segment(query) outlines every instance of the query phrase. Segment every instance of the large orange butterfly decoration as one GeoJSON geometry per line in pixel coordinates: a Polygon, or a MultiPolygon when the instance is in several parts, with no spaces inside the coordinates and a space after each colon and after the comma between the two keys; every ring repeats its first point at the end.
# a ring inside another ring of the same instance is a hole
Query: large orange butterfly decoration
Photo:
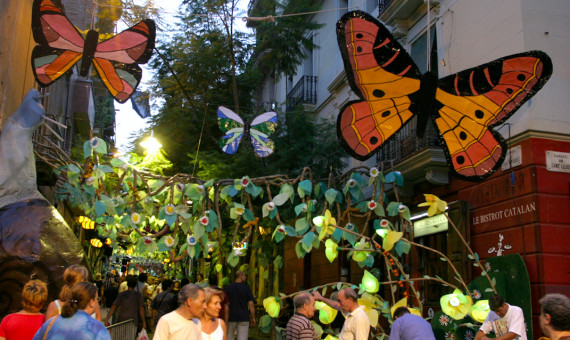
{"type": "Polygon", "coordinates": [[[84,39],[81,34],[68,19],[60,8],[55,5],[51,0],[34,0],[32,12],[32,28],[34,39],[38,44],[32,52],[32,67],[36,80],[40,86],[48,86],[63,75],[80,61],[80,76],[87,76],[91,65],[93,65],[104,84],[116,100],[122,103],[126,102],[134,93],[141,79],[142,71],[137,64],[144,64],[150,59],[154,47],[156,30],[154,22],[149,19],[140,22],[134,26],[102,42],[98,43],[99,33],[90,29],[84,39]]]}
{"type": "Polygon", "coordinates": [[[418,115],[418,130],[422,134],[429,115],[438,131],[451,170],[460,178],[471,181],[481,181],[495,172],[501,165],[505,157],[507,146],[501,135],[492,129],[506,120],[544,85],[553,72],[550,58],[542,51],[532,51],[509,56],[439,79],[432,73],[422,74],[404,49],[378,20],[361,11],[346,13],[337,23],[337,37],[351,89],[359,96],[360,100],[349,102],[341,109],[337,124],[337,132],[341,143],[352,156],[360,160],[366,160],[411,119],[414,115],[418,115]]]}

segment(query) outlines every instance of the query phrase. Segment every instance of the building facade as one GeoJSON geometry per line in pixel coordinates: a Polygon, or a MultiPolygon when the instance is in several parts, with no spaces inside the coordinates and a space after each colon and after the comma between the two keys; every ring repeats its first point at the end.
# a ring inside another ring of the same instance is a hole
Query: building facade
{"type": "MultiPolygon", "coordinates": [[[[565,0],[534,1],[530,0],[480,1],[458,0],[425,1],[419,0],[323,0],[321,11],[310,18],[324,26],[308,34],[319,48],[307,52],[305,61],[294,75],[267,77],[260,92],[259,104],[273,103],[283,112],[290,111],[295,105],[304,104],[308,113],[335,121],[344,104],[357,98],[348,85],[336,37],[336,21],[349,10],[364,10],[384,23],[412,57],[422,72],[432,69],[441,78],[504,56],[531,50],[542,50],[552,58],[553,74],[544,87],[501,126],[495,129],[506,139],[509,149],[503,167],[486,180],[478,183],[467,182],[449,174],[446,158],[433,129],[429,127],[422,138],[417,137],[413,119],[365,165],[371,166],[381,161],[392,160],[404,176],[405,184],[400,193],[401,199],[411,210],[416,225],[425,225],[423,211],[415,206],[423,200],[423,193],[432,193],[451,203],[449,215],[483,261],[488,257],[518,253],[523,258],[530,276],[534,335],[538,334],[539,297],[556,291],[570,296],[570,219],[567,212],[570,207],[570,75],[570,7],[565,0]]],[[[291,292],[342,279],[358,284],[362,270],[338,257],[338,270],[332,271],[323,253],[312,253],[302,259],[297,259],[292,240],[285,245],[285,290],[291,292]]],[[[467,278],[478,273],[463,264],[467,258],[465,251],[452,232],[419,234],[415,241],[444,250],[467,278]]],[[[444,275],[439,260],[420,253],[414,271],[419,275],[444,275]]],[[[427,306],[438,307],[440,294],[425,286],[422,291],[427,306]]],[[[354,159],[350,159],[349,168],[364,164],[354,159]]]]}

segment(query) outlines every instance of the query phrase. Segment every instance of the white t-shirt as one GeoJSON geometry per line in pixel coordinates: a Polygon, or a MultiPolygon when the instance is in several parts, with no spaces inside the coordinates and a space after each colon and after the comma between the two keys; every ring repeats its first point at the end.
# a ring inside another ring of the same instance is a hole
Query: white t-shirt
{"type": "Polygon", "coordinates": [[[506,315],[501,319],[494,311],[490,311],[485,321],[481,327],[480,330],[487,334],[494,330],[497,337],[504,335],[510,332],[517,334],[516,340],[527,340],[526,329],[524,319],[524,315],[522,309],[516,306],[506,304],[509,306],[506,315]]]}
{"type": "Polygon", "coordinates": [[[345,315],[345,321],[343,327],[339,336],[339,340],[367,340],[369,336],[370,328],[370,322],[366,313],[364,306],[360,306],[351,312],[345,315]]]}
{"type": "Polygon", "coordinates": [[[197,319],[193,319],[189,320],[183,317],[178,312],[174,311],[161,317],[157,325],[154,335],[153,340],[202,340],[201,325],[200,321],[197,319]]]}

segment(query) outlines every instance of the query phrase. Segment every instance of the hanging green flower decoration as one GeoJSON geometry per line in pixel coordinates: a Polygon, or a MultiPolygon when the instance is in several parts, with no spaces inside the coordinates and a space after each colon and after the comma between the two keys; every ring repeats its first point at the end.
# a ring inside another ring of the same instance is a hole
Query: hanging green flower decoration
{"type": "Polygon", "coordinates": [[[445,211],[447,207],[447,202],[440,199],[436,196],[431,194],[424,194],[426,200],[427,201],[418,205],[419,207],[428,206],[428,216],[431,216],[445,212],[445,211]]]}
{"type": "Polygon", "coordinates": [[[483,323],[486,319],[490,311],[488,300],[480,300],[474,304],[469,313],[472,318],[477,321],[481,323],[483,323]]]}
{"type": "Polygon", "coordinates": [[[319,321],[324,324],[330,324],[336,317],[338,312],[339,311],[329,306],[325,303],[321,301],[317,301],[315,302],[315,306],[319,311],[319,321]]]}
{"type": "Polygon", "coordinates": [[[364,270],[364,274],[362,278],[361,284],[360,286],[367,292],[372,294],[378,292],[380,284],[377,278],[367,270],[364,270]]]}
{"type": "Polygon", "coordinates": [[[338,245],[331,239],[327,239],[325,243],[325,254],[327,258],[331,263],[336,259],[338,255],[338,251],[337,249],[338,245]]]}
{"type": "Polygon", "coordinates": [[[456,289],[452,294],[444,295],[440,300],[440,304],[443,312],[451,317],[456,320],[462,319],[470,312],[472,305],[472,301],[471,297],[466,295],[462,294],[460,290],[456,289]]]}
{"type": "Polygon", "coordinates": [[[319,240],[324,239],[328,235],[332,235],[336,229],[334,226],[336,225],[336,219],[332,216],[331,211],[327,209],[324,216],[317,216],[313,219],[313,223],[318,227],[320,227],[319,240]]]}
{"type": "Polygon", "coordinates": [[[268,315],[269,315],[274,318],[276,318],[279,316],[280,308],[280,304],[276,299],[276,297],[272,296],[268,297],[263,300],[263,305],[268,315]]]}

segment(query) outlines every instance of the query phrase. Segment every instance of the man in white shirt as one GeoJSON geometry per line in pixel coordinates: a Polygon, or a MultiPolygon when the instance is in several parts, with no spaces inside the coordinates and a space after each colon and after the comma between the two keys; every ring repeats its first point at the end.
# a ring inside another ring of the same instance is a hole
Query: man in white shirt
{"type": "Polygon", "coordinates": [[[206,307],[206,303],[204,289],[194,284],[187,284],[180,290],[178,299],[179,305],[178,309],[161,317],[157,325],[154,335],[153,340],[202,340],[201,331],[201,324],[199,320],[203,313],[206,307]]]}
{"type": "Polygon", "coordinates": [[[523,312],[521,308],[507,304],[502,296],[495,294],[489,298],[489,306],[491,310],[488,315],[485,321],[476,335],[474,340],[486,340],[490,339],[486,335],[493,331],[496,335],[495,340],[509,340],[513,339],[518,340],[527,340],[526,330],[523,312]]]}
{"type": "Polygon", "coordinates": [[[345,321],[342,329],[339,335],[339,340],[368,340],[370,329],[370,322],[363,306],[360,306],[357,301],[358,299],[358,295],[354,289],[348,287],[339,291],[337,296],[338,302],[325,298],[317,291],[313,292],[315,300],[324,302],[331,307],[341,311],[345,317],[345,321]]]}

